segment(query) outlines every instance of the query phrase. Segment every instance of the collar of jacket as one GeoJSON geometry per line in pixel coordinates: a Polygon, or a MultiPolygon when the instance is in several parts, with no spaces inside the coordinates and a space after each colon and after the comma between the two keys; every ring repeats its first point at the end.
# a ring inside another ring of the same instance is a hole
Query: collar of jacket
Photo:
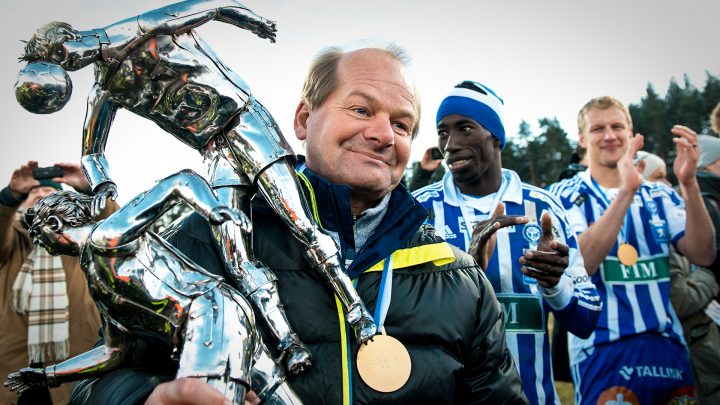
{"type": "MultiPolygon", "coordinates": [[[[400,248],[404,247],[424,222],[427,216],[427,211],[416,201],[405,187],[401,183],[391,193],[387,211],[374,233],[369,237],[363,249],[357,253],[351,265],[345,270],[349,277],[353,279],[400,248]]],[[[344,260],[349,250],[354,251],[354,242],[353,221],[350,204],[350,186],[332,183],[326,179],[312,172],[304,163],[304,157],[299,156],[297,170],[308,179],[310,189],[305,191],[312,195],[309,201],[314,203],[321,222],[321,226],[328,231],[337,233],[340,243],[341,255],[344,260]],[[323,196],[317,199],[312,196],[323,196]]],[[[308,183],[300,182],[308,188],[308,183]]]]}

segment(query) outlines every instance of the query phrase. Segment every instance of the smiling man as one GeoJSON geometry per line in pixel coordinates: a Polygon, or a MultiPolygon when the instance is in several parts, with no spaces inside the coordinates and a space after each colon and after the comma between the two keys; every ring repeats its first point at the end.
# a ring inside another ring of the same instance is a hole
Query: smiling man
{"type": "Polygon", "coordinates": [[[450,170],[441,181],[416,191],[413,195],[428,209],[437,234],[456,246],[477,256],[473,244],[473,229],[506,211],[508,215],[528,217],[525,223],[497,231],[496,248],[485,270],[505,313],[506,339],[521,376],[524,392],[533,404],[552,404],[558,401],[554,386],[546,322],[548,313],[553,312],[561,324],[571,332],[587,337],[592,333],[601,309],[598,295],[585,270],[575,235],[571,230],[559,202],[543,190],[522,182],[516,173],[501,167],[501,151],[505,142],[505,130],[502,118],[503,101],[488,87],[475,82],[465,81],[456,86],[440,105],[436,118],[439,146],[450,170]]]}
{"type": "Polygon", "coordinates": [[[641,175],[644,162],[635,168],[632,161],[644,142],[642,135],[633,136],[632,120],[628,109],[617,99],[607,96],[592,99],[578,112],[579,144],[587,150],[589,169],[550,187],[560,197],[574,229],[578,233],[587,271],[598,286],[605,308],[594,334],[586,338],[569,336],[570,359],[576,386],[576,404],[594,404],[622,398],[632,404],[687,403],[696,396],[680,323],[670,303],[670,277],[668,266],[670,243],[693,263],[706,266],[715,259],[715,233],[701,196],[696,174],[696,164],[699,158],[697,134],[689,128],[677,125],[671,130],[677,150],[674,168],[685,202],[668,186],[645,182],[641,175]]]}
{"type": "MultiPolygon", "coordinates": [[[[355,280],[358,293],[367,304],[384,334],[361,348],[349,334],[333,291],[302,259],[306,248],[288,234],[287,228],[262,198],[256,198],[252,208],[254,247],[259,258],[276,272],[280,297],[292,325],[313,355],[313,365],[287,382],[305,404],[446,403],[526,403],[515,367],[505,344],[501,312],[490,284],[471,257],[436,237],[424,224],[426,212],[399,183],[410,155],[411,143],[418,130],[419,100],[405,72],[406,55],[394,46],[387,49],[370,48],[347,52],[334,48],[321,52],[311,67],[295,114],[294,127],[297,137],[305,142],[306,159],[300,158],[297,169],[317,222],[337,240],[348,277],[355,280]],[[409,358],[409,363],[388,364],[391,378],[373,378],[363,371],[380,360],[409,358]],[[360,353],[394,337],[393,351],[369,361],[360,353]],[[395,379],[402,374],[408,379],[395,379]]],[[[148,404],[180,403],[210,405],[224,400],[212,387],[193,379],[176,380],[157,386],[157,365],[144,361],[134,370],[127,369],[76,389],[78,403],[123,403],[127,392],[142,400],[152,390],[148,404]]],[[[168,239],[185,254],[207,270],[223,272],[205,219],[191,215],[168,239]]],[[[162,379],[171,378],[174,370],[168,366],[162,379]]]]}

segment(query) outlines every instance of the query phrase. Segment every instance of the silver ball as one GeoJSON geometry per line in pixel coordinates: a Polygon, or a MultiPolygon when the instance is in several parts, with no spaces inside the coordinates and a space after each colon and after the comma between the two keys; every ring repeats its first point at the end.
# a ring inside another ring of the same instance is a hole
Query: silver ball
{"type": "Polygon", "coordinates": [[[72,83],[70,77],[64,69],[56,64],[44,62],[31,62],[18,72],[17,79],[15,86],[15,95],[18,102],[21,106],[32,113],[43,114],[53,113],[63,108],[69,99],[72,91],[72,83]]]}

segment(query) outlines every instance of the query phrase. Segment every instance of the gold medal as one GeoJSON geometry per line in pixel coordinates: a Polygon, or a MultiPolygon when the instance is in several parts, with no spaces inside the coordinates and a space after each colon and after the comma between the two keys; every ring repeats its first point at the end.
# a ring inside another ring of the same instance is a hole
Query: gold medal
{"type": "Polygon", "coordinates": [[[400,341],[388,335],[384,334],[376,335],[372,340],[361,346],[358,351],[356,360],[358,373],[367,386],[379,392],[387,393],[397,391],[408,381],[411,371],[411,360],[408,351],[400,341]]]}
{"type": "Polygon", "coordinates": [[[638,259],[638,253],[636,249],[631,245],[627,243],[624,243],[619,246],[617,253],[617,257],[620,262],[626,266],[632,266],[636,264],[638,259]]]}

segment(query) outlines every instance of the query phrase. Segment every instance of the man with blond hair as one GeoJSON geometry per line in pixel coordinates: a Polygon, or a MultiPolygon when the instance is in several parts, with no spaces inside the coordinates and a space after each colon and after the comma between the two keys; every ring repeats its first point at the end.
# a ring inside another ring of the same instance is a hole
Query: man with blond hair
{"type": "Polygon", "coordinates": [[[709,265],[715,258],[714,231],[701,197],[695,174],[699,155],[697,133],[684,126],[676,125],[671,130],[677,150],[674,170],[685,198],[685,202],[667,186],[645,182],[642,176],[643,162],[636,168],[633,163],[634,156],[643,146],[643,135],[633,135],[632,119],[626,107],[615,98],[605,96],[590,100],[578,113],[579,144],[587,149],[589,169],[550,187],[558,195],[569,214],[569,220],[577,233],[587,269],[603,300],[604,309],[595,332],[586,340],[571,335],[569,341],[572,371],[576,387],[576,404],[604,403],[622,399],[633,404],[657,404],[695,397],[695,390],[681,326],[669,300],[670,280],[668,268],[668,256],[671,243],[692,262],[699,265],[709,265]]]}

